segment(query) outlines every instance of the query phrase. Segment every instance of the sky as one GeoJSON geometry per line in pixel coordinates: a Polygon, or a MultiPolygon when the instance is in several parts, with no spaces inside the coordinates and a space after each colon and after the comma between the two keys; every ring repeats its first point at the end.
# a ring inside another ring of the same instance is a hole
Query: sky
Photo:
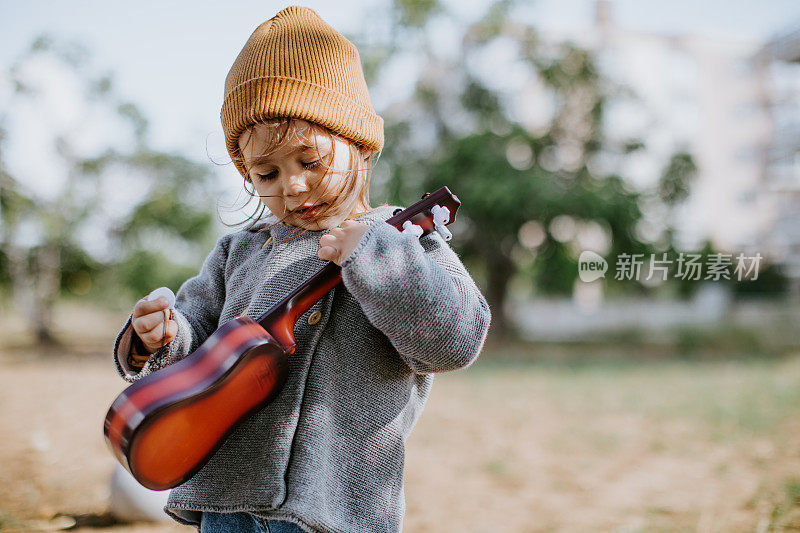
{"type": "MultiPolygon", "coordinates": [[[[251,32],[260,23],[291,3],[267,1],[210,2],[193,0],[122,2],[77,0],[62,2],[0,0],[0,77],[37,36],[45,33],[63,40],[81,42],[90,50],[97,72],[112,71],[118,92],[141,108],[151,123],[151,146],[161,150],[177,150],[199,159],[223,160],[226,156],[219,120],[223,84],[228,69],[251,32]]],[[[757,41],[800,26],[800,3],[796,0],[610,0],[613,19],[617,25],[637,31],[677,34],[689,33],[757,41]]],[[[575,34],[592,25],[595,0],[539,0],[530,2],[518,1],[518,16],[540,29],[575,34]]],[[[389,6],[387,0],[351,1],[310,0],[301,4],[316,10],[329,24],[346,34],[358,33],[366,27],[378,27],[389,6]]],[[[391,96],[398,97],[411,91],[410,77],[402,69],[413,67],[410,63],[395,70],[389,91],[374,90],[373,101],[379,111],[391,96]]],[[[457,21],[472,21],[481,15],[491,3],[485,0],[442,0],[457,21]]],[[[437,35],[442,47],[457,48],[456,33],[445,25],[437,35]]],[[[228,165],[223,172],[236,176],[235,170],[228,165]]]]}
{"type": "MultiPolygon", "coordinates": [[[[256,26],[290,3],[265,1],[208,2],[180,0],[176,1],[102,2],[79,0],[65,2],[0,0],[0,72],[4,72],[37,35],[44,33],[83,43],[90,49],[98,70],[113,70],[118,87],[125,97],[141,106],[152,122],[153,141],[167,148],[185,149],[192,153],[205,153],[205,146],[198,147],[198,139],[215,147],[221,142],[218,115],[225,75],[244,42],[256,26]]],[[[800,2],[794,0],[612,0],[613,19],[621,26],[642,31],[717,34],[746,39],[765,39],[800,22],[800,2]]],[[[538,0],[529,2],[519,1],[521,15],[541,29],[578,32],[592,24],[594,0],[538,0]]],[[[313,0],[302,3],[313,9],[342,33],[354,33],[387,10],[386,0],[354,1],[340,0],[336,2],[313,0]]],[[[491,2],[443,0],[459,20],[471,20],[479,16],[491,2]]]]}

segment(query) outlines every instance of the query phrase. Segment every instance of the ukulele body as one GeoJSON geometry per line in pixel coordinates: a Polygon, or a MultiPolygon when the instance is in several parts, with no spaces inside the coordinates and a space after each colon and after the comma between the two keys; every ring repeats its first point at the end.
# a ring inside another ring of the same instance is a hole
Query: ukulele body
{"type": "Polygon", "coordinates": [[[179,361],[138,380],[114,401],[106,417],[104,429],[107,441],[116,457],[142,485],[153,490],[162,490],[176,486],[187,480],[204,465],[240,421],[275,397],[283,387],[287,377],[289,352],[260,325],[249,317],[239,317],[226,322],[190,355],[179,361]]]}

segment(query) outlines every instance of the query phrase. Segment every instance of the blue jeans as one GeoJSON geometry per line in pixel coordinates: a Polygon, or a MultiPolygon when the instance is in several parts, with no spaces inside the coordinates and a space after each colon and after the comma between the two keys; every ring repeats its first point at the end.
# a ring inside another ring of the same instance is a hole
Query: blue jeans
{"type": "Polygon", "coordinates": [[[302,529],[294,523],[289,522],[263,519],[245,512],[228,513],[202,512],[200,533],[303,533],[302,529]]]}

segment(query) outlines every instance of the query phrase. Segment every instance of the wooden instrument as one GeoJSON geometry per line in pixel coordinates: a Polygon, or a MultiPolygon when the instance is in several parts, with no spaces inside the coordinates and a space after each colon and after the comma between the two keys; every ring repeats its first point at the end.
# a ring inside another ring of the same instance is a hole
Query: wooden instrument
{"type": "MultiPolygon", "coordinates": [[[[288,375],[288,357],[296,351],[294,328],[299,317],[341,281],[341,267],[330,261],[318,272],[257,319],[238,317],[225,322],[193,352],[184,358],[136,381],[125,389],[112,404],[105,418],[104,433],[106,441],[118,461],[145,487],[155,490],[172,488],[188,480],[206,463],[236,426],[257,410],[271,402],[282,389],[288,375]]],[[[450,233],[443,227],[454,221],[461,201],[444,186],[406,209],[398,212],[385,222],[420,236],[436,230],[448,237],[450,233]]]]}

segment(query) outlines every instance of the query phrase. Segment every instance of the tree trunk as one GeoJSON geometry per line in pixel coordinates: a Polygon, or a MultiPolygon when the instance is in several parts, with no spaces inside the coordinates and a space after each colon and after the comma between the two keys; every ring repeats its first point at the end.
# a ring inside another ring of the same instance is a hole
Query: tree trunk
{"type": "Polygon", "coordinates": [[[510,257],[503,253],[498,242],[488,242],[489,246],[485,246],[488,271],[488,284],[485,296],[492,312],[492,320],[490,335],[493,339],[501,339],[513,335],[513,325],[508,319],[504,311],[509,282],[515,270],[514,265],[510,257]]]}
{"type": "Polygon", "coordinates": [[[55,345],[59,344],[53,333],[53,309],[60,287],[60,259],[57,245],[45,245],[36,252],[15,245],[8,239],[4,248],[9,261],[9,273],[11,278],[14,307],[25,316],[37,343],[43,345],[55,345]]]}
{"type": "Polygon", "coordinates": [[[48,244],[40,249],[37,255],[37,278],[34,285],[33,314],[30,318],[38,344],[47,345],[56,345],[60,344],[53,334],[53,309],[59,294],[60,286],[60,255],[58,247],[54,244],[48,244]]]}

